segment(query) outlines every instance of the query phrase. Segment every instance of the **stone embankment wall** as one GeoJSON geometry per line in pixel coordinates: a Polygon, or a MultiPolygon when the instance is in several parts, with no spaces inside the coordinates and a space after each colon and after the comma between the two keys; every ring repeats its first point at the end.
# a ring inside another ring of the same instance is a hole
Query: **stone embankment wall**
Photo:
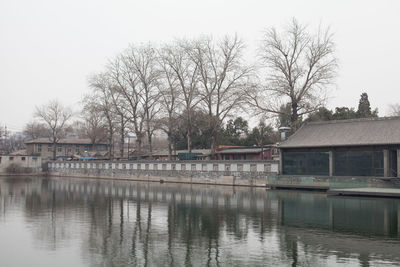
{"type": "Polygon", "coordinates": [[[279,163],[276,161],[254,161],[250,162],[246,161],[176,161],[172,162],[158,161],[141,161],[129,162],[107,161],[67,162],[56,162],[49,162],[49,174],[53,176],[84,177],[90,178],[119,179],[146,181],[189,183],[232,185],[259,186],[265,186],[268,181],[268,175],[277,175],[279,168],[279,163]]]}

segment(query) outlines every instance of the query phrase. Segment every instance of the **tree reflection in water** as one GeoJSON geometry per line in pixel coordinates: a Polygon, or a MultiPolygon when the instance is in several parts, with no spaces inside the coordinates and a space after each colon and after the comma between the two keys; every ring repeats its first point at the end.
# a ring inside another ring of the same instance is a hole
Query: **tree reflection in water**
{"type": "Polygon", "coordinates": [[[52,251],[79,246],[83,265],[104,266],[175,266],[278,265],[331,265],[343,263],[367,266],[382,262],[396,265],[400,263],[398,252],[400,248],[400,201],[393,199],[332,198],[320,193],[306,193],[290,191],[268,191],[261,189],[127,182],[74,179],[43,179],[36,177],[31,179],[4,179],[0,180],[1,206],[0,218],[4,220],[13,219],[11,210],[20,209],[33,236],[33,244],[39,244],[52,251]]]}

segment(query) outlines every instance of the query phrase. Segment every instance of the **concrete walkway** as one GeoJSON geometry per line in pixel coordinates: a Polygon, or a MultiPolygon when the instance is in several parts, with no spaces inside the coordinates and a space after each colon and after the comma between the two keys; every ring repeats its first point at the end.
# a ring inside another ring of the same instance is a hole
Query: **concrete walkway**
{"type": "Polygon", "coordinates": [[[364,188],[358,188],[336,189],[331,189],[327,191],[328,195],[357,196],[362,196],[383,197],[389,197],[400,198],[400,188],[382,188],[366,187],[364,188]]]}

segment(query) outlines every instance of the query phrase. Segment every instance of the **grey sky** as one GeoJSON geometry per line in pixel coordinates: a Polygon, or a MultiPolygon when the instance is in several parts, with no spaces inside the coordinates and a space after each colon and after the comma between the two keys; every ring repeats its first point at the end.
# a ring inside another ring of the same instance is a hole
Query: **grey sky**
{"type": "Polygon", "coordinates": [[[357,106],[360,93],[364,91],[368,93],[373,107],[378,107],[380,116],[386,113],[388,104],[399,102],[400,54],[398,50],[400,39],[400,1],[395,0],[365,1],[311,1],[221,0],[167,0],[161,1],[111,0],[0,0],[0,126],[6,125],[13,130],[21,130],[26,122],[32,119],[34,107],[56,98],[65,104],[78,108],[78,103],[84,94],[88,92],[87,77],[92,73],[101,71],[108,60],[127,47],[129,43],[152,42],[167,42],[176,37],[195,37],[201,34],[212,34],[217,37],[226,34],[238,33],[246,42],[251,54],[259,41],[263,30],[271,26],[282,26],[292,17],[315,28],[321,23],[330,26],[335,35],[340,66],[336,89],[327,107],[344,106],[357,106]]]}

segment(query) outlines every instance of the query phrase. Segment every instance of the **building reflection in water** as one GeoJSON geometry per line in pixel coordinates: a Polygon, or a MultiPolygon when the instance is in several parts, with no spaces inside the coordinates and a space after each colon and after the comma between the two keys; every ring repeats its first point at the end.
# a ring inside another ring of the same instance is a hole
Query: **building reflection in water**
{"type": "Polygon", "coordinates": [[[71,179],[32,179],[4,179],[0,181],[1,217],[5,218],[13,215],[8,209],[22,208],[33,235],[34,241],[47,249],[56,251],[59,247],[80,246],[82,259],[89,265],[120,266],[130,265],[149,266],[190,266],[205,265],[209,266],[242,265],[327,265],[343,262],[366,266],[379,262],[400,263],[400,227],[400,201],[393,199],[380,199],[329,197],[320,193],[304,193],[292,191],[269,191],[261,189],[207,186],[71,179]]]}

